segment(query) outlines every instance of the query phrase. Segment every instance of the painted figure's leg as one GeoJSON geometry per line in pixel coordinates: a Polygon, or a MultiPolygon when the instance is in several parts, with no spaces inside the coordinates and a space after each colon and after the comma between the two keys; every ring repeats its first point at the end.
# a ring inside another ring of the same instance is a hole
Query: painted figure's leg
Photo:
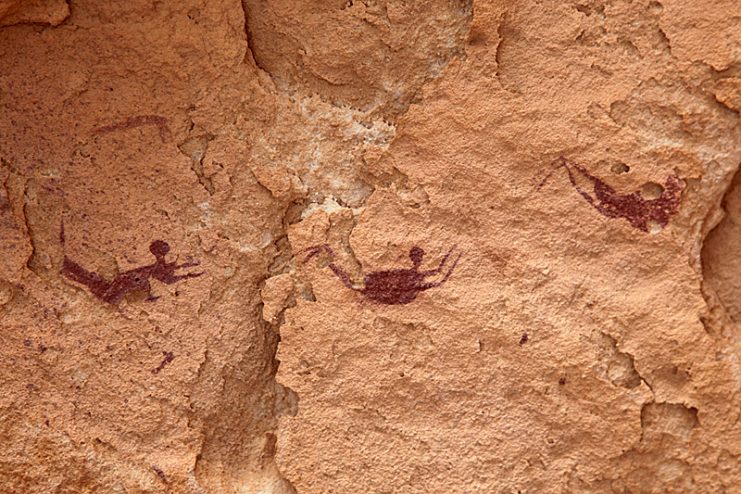
{"type": "Polygon", "coordinates": [[[110,283],[97,274],[87,270],[77,263],[65,256],[63,261],[63,265],[60,273],[71,280],[87,286],[93,293],[100,296],[110,285],[110,283]]]}
{"type": "Polygon", "coordinates": [[[151,293],[151,285],[148,279],[144,288],[147,294],[145,301],[151,302],[155,301],[160,298],[160,296],[156,296],[151,293]]]}

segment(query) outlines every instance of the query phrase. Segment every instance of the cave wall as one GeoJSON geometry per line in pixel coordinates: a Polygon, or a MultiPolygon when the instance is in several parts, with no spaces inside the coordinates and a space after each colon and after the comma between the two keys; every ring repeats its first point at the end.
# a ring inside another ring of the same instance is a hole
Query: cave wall
{"type": "Polygon", "coordinates": [[[730,0],[424,1],[169,1],[7,0],[0,2],[0,372],[0,482],[8,492],[344,493],[349,492],[730,492],[741,483],[741,450],[738,274],[741,71],[741,32],[730,0]]]}

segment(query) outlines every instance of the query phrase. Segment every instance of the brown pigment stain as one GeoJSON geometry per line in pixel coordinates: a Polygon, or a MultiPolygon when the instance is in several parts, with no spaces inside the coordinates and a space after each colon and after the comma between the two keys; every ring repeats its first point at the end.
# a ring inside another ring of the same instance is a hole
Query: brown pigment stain
{"type": "Polygon", "coordinates": [[[167,352],[162,352],[164,356],[164,357],[160,364],[156,368],[152,369],[152,373],[154,374],[158,374],[164,367],[174,360],[175,356],[172,352],[166,351],[167,352]]]}
{"type": "Polygon", "coordinates": [[[541,182],[538,186],[539,190],[556,169],[563,168],[567,170],[571,184],[584,199],[601,214],[608,218],[622,218],[628,220],[632,226],[645,232],[649,232],[652,225],[657,225],[663,228],[667,225],[672,215],[676,213],[680,205],[681,193],[684,186],[681,180],[675,175],[669,175],[666,180],[661,195],[654,199],[644,199],[638,191],[625,195],[617,193],[613,188],[600,179],[589,173],[585,167],[561,157],[553,162],[554,168],[541,182]],[[578,173],[593,184],[593,195],[581,188],[576,182],[575,173],[578,173]]]}
{"type": "Polygon", "coordinates": [[[166,142],[170,134],[167,118],[156,115],[140,115],[130,117],[124,121],[97,128],[94,131],[95,134],[102,134],[117,131],[126,130],[137,127],[147,125],[153,125],[158,128],[160,137],[163,143],[166,142]]]}
{"type": "MultiPolygon", "coordinates": [[[[155,240],[150,245],[149,249],[156,259],[154,263],[120,273],[111,281],[106,280],[98,274],[87,270],[65,255],[60,273],[68,279],[87,286],[91,293],[100,299],[111,304],[118,304],[126,294],[139,291],[146,291],[148,295],[146,301],[154,301],[160,297],[151,295],[150,277],[167,284],[172,284],[185,279],[201,276],[203,272],[174,275],[175,270],[199,265],[199,262],[189,262],[181,264],[174,262],[168,262],[164,259],[170,249],[169,243],[161,240],[155,240]]],[[[60,233],[60,241],[64,246],[64,229],[63,224],[60,233]]]]}
{"type": "Polygon", "coordinates": [[[162,469],[160,468],[156,465],[152,465],[152,468],[155,473],[163,482],[167,483],[168,481],[166,476],[162,469]]]}
{"type": "Polygon", "coordinates": [[[325,251],[330,257],[329,267],[345,286],[362,294],[365,298],[377,303],[389,305],[400,305],[412,302],[420,292],[440,286],[446,282],[452,274],[462,254],[458,254],[449,269],[439,281],[427,282],[426,278],[438,275],[442,272],[455,247],[450,250],[443,258],[436,269],[424,271],[419,271],[424,255],[424,250],[416,246],[411,249],[409,255],[414,267],[410,269],[396,269],[373,272],[364,276],[364,288],[356,288],[345,271],[334,262],[335,255],[332,249],[326,244],[307,248],[302,251],[308,253],[303,263],[308,262],[311,258],[325,251]]]}

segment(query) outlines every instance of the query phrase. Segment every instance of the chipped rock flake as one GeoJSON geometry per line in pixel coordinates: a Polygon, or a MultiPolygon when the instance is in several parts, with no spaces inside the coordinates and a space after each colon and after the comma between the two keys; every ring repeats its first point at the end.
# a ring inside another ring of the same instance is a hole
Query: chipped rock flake
{"type": "Polygon", "coordinates": [[[21,24],[47,24],[53,26],[57,26],[66,20],[70,13],[68,0],[4,0],[0,2],[0,27],[21,24]]]}
{"type": "Polygon", "coordinates": [[[322,203],[329,199],[351,207],[361,206],[373,189],[362,176],[364,153],[370,149],[386,150],[394,134],[394,126],[381,119],[349,107],[340,107],[329,104],[316,97],[306,97],[298,100],[283,99],[277,111],[276,123],[260,135],[253,144],[252,159],[256,162],[270,164],[256,168],[255,173],[262,184],[276,197],[289,198],[298,195],[307,197],[313,202],[322,203]]]}

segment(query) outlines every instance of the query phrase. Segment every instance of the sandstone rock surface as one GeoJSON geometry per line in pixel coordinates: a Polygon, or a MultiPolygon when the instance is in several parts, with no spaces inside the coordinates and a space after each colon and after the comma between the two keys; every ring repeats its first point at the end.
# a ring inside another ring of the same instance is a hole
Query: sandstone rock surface
{"type": "Polygon", "coordinates": [[[8,26],[16,24],[48,24],[54,26],[61,24],[68,17],[70,12],[67,0],[3,0],[0,4],[0,26],[8,26]]]}
{"type": "Polygon", "coordinates": [[[740,61],[741,33],[733,2],[624,0],[526,1],[435,0],[98,2],[0,1],[0,303],[0,482],[4,492],[347,493],[735,492],[741,485],[741,200],[740,61]],[[412,270],[433,271],[445,259],[440,271],[420,281],[412,270]]]}

